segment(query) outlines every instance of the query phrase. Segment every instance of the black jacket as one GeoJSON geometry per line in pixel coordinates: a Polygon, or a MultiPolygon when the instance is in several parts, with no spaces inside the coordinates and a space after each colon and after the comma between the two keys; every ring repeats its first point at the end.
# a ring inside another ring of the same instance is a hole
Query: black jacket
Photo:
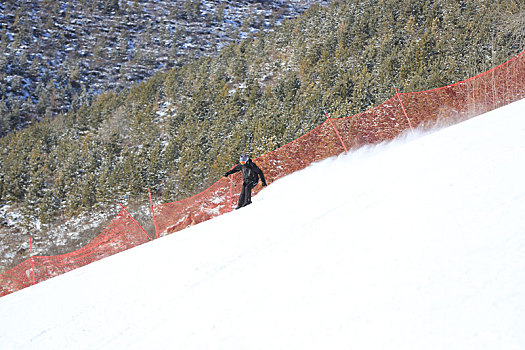
{"type": "Polygon", "coordinates": [[[259,175],[263,186],[267,186],[263,173],[259,167],[249,159],[245,165],[238,164],[232,169],[224,174],[226,177],[232,174],[237,172],[242,171],[243,175],[243,180],[245,183],[252,182],[255,186],[259,180],[259,175]]]}

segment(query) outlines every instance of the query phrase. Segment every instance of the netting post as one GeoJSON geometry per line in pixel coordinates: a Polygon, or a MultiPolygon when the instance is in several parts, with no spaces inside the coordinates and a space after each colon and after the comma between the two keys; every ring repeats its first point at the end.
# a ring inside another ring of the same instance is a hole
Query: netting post
{"type": "Polygon", "coordinates": [[[34,266],[33,252],[32,245],[32,238],[33,237],[29,236],[30,248],[30,257],[32,269],[32,273],[33,285],[37,283],[36,282],[34,266]]]}
{"type": "Polygon", "coordinates": [[[517,61],[516,68],[516,82],[515,80],[516,95],[517,99],[520,99],[522,95],[521,92],[520,83],[519,85],[520,80],[520,76],[521,72],[520,68],[521,64],[521,60],[519,58],[515,61],[517,61]]]}
{"type": "Polygon", "coordinates": [[[345,151],[345,154],[348,154],[348,152],[347,148],[344,143],[337,129],[333,123],[332,120],[329,115],[325,110],[324,112],[327,118],[330,122],[340,141],[345,151]]]}
{"type": "MultiPolygon", "coordinates": [[[[503,105],[506,105],[508,102],[507,97],[508,99],[507,87],[507,83],[508,75],[506,71],[507,65],[505,65],[505,71],[504,75],[505,77],[503,83],[503,97],[502,101],[503,105]]],[[[502,68],[503,70],[503,67],[502,68]]]]}
{"type": "Polygon", "coordinates": [[[477,108],[476,91],[476,85],[477,79],[473,79],[471,80],[472,84],[472,89],[473,95],[472,93],[473,98],[472,105],[473,103],[474,115],[478,115],[477,112],[477,108]]]}
{"type": "Polygon", "coordinates": [[[513,100],[516,101],[520,98],[518,98],[519,94],[518,89],[519,71],[520,73],[519,67],[520,61],[519,59],[515,59],[512,66],[512,72],[514,76],[514,85],[513,100]],[[516,69],[516,66],[518,66],[518,69],[516,69]],[[518,72],[517,74],[515,73],[518,72]]]}
{"type": "MultiPolygon", "coordinates": [[[[521,91],[519,81],[520,83],[521,65],[521,57],[519,57],[515,60],[516,62],[516,72],[517,70],[516,77],[516,85],[515,83],[516,91],[516,100],[522,99],[521,98],[522,94],[521,91]]],[[[525,51],[524,51],[517,56],[521,56],[525,51]]]]}
{"type": "Polygon", "coordinates": [[[155,229],[155,236],[158,240],[159,236],[159,235],[157,227],[155,215],[154,211],[152,198],[151,193],[151,191],[149,187],[148,189],[149,197],[151,210],[152,214],[153,221],[155,229]]]}
{"type": "Polygon", "coordinates": [[[509,81],[511,74],[509,74],[509,64],[507,63],[505,67],[506,67],[505,71],[506,75],[505,80],[505,85],[506,93],[505,91],[506,97],[506,104],[510,103],[511,99],[510,94],[511,96],[509,85],[509,81]]]}
{"type": "Polygon", "coordinates": [[[487,102],[487,85],[489,84],[485,81],[483,85],[484,89],[483,94],[484,105],[483,106],[482,113],[485,113],[487,110],[488,103],[487,102]]]}
{"type": "Polygon", "coordinates": [[[497,104],[497,94],[495,81],[495,77],[494,70],[492,70],[492,77],[491,81],[492,87],[493,103],[491,107],[492,107],[491,110],[496,108],[497,104]]]}
{"type": "Polygon", "coordinates": [[[408,122],[410,128],[413,134],[413,128],[410,120],[407,114],[404,106],[401,99],[396,86],[393,84],[395,91],[397,97],[400,103],[404,114],[408,122]]]}
{"type": "Polygon", "coordinates": [[[230,211],[233,211],[233,202],[232,204],[233,198],[233,175],[231,175],[229,176],[230,182],[230,211]]]}

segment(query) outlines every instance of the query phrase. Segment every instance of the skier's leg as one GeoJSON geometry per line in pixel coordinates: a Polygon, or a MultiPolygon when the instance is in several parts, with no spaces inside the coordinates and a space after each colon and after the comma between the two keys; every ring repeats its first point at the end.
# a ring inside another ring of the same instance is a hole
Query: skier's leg
{"type": "MultiPolygon", "coordinates": [[[[255,187],[253,183],[249,182],[251,183],[246,184],[245,194],[245,198],[243,206],[245,206],[251,204],[251,192],[254,187],[255,187]]],[[[244,190],[244,187],[243,188],[244,190]]]]}
{"type": "Polygon", "coordinates": [[[245,198],[246,192],[245,183],[243,183],[241,192],[239,197],[238,204],[237,208],[239,208],[243,207],[245,202],[245,198]]]}

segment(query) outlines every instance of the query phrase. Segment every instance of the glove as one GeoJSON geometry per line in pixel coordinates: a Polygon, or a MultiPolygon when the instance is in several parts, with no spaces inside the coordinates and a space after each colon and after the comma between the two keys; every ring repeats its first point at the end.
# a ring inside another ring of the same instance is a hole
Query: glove
{"type": "Polygon", "coordinates": [[[267,186],[267,183],[262,183],[262,186],[265,187],[267,186]]]}

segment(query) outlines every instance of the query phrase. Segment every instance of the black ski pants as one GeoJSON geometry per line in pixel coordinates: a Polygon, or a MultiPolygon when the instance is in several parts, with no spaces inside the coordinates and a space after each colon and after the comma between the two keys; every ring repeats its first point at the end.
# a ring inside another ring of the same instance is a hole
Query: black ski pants
{"type": "Polygon", "coordinates": [[[240,208],[245,206],[251,204],[251,193],[252,189],[258,184],[252,181],[246,181],[248,182],[243,182],[241,193],[239,199],[237,208],[240,208]]]}

